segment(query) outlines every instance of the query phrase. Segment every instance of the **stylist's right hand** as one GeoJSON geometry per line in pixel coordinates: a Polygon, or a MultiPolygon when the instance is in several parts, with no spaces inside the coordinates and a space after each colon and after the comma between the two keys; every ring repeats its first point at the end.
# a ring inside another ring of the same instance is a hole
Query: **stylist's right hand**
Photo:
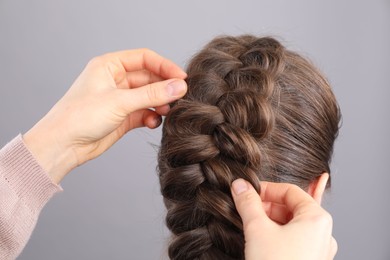
{"type": "Polygon", "coordinates": [[[275,260],[326,260],[333,259],[337,251],[337,245],[336,241],[332,236],[332,218],[329,213],[322,208],[317,202],[304,191],[295,185],[282,183],[261,182],[261,198],[251,184],[239,178],[232,183],[232,194],[237,209],[242,219],[243,223],[245,239],[245,260],[266,260],[270,259],[275,260]]]}

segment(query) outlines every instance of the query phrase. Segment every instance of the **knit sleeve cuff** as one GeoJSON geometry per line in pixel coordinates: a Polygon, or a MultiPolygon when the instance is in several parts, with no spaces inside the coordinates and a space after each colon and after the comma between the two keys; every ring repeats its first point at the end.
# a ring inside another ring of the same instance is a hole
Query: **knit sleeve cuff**
{"type": "Polygon", "coordinates": [[[56,193],[62,191],[62,188],[58,185],[52,182],[48,175],[38,163],[30,151],[29,151],[24,142],[21,134],[20,134],[10,142],[3,148],[0,151],[0,173],[4,173],[2,174],[11,187],[19,197],[33,211],[40,211],[52,196],[56,193]]]}

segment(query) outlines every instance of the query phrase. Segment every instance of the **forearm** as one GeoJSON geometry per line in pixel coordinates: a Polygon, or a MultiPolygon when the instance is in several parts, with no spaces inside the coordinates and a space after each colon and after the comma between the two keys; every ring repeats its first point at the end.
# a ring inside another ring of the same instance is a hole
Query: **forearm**
{"type": "Polygon", "coordinates": [[[0,259],[14,259],[22,250],[26,244],[35,226],[39,213],[50,198],[57,192],[63,190],[58,185],[54,184],[26,147],[20,135],[0,150],[0,259]]]}

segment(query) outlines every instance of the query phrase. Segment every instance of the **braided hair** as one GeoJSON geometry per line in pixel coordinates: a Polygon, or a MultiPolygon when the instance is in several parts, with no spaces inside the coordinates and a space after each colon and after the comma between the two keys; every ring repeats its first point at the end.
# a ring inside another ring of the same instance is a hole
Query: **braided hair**
{"type": "Polygon", "coordinates": [[[294,52],[288,50],[273,38],[244,35],[236,37],[226,36],[216,38],[207,45],[193,58],[188,67],[187,74],[188,92],[184,98],[174,103],[164,122],[162,138],[158,161],[161,190],[167,210],[166,223],[172,234],[168,252],[170,259],[244,259],[244,242],[242,222],[235,208],[230,189],[231,182],[238,178],[245,178],[260,193],[259,180],[295,183],[304,189],[324,172],[330,172],[329,165],[333,148],[333,144],[338,132],[340,116],[338,105],[328,83],[318,70],[308,61],[294,52]]]}

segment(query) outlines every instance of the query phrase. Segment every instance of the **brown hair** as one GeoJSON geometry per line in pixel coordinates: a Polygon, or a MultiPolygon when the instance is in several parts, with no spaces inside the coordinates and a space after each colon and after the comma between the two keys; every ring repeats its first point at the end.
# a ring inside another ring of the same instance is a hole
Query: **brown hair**
{"type": "Polygon", "coordinates": [[[244,242],[241,219],[236,210],[230,192],[230,186],[233,180],[240,178],[247,179],[260,193],[259,180],[293,183],[305,189],[324,172],[330,173],[329,165],[336,136],[339,128],[340,112],[334,95],[327,81],[311,63],[296,53],[286,49],[275,39],[268,37],[260,38],[248,35],[236,37],[225,36],[214,39],[192,59],[188,67],[188,92],[184,98],[175,103],[165,120],[158,162],[161,190],[167,210],[166,223],[173,234],[169,249],[170,259],[244,259],[244,242]]]}

